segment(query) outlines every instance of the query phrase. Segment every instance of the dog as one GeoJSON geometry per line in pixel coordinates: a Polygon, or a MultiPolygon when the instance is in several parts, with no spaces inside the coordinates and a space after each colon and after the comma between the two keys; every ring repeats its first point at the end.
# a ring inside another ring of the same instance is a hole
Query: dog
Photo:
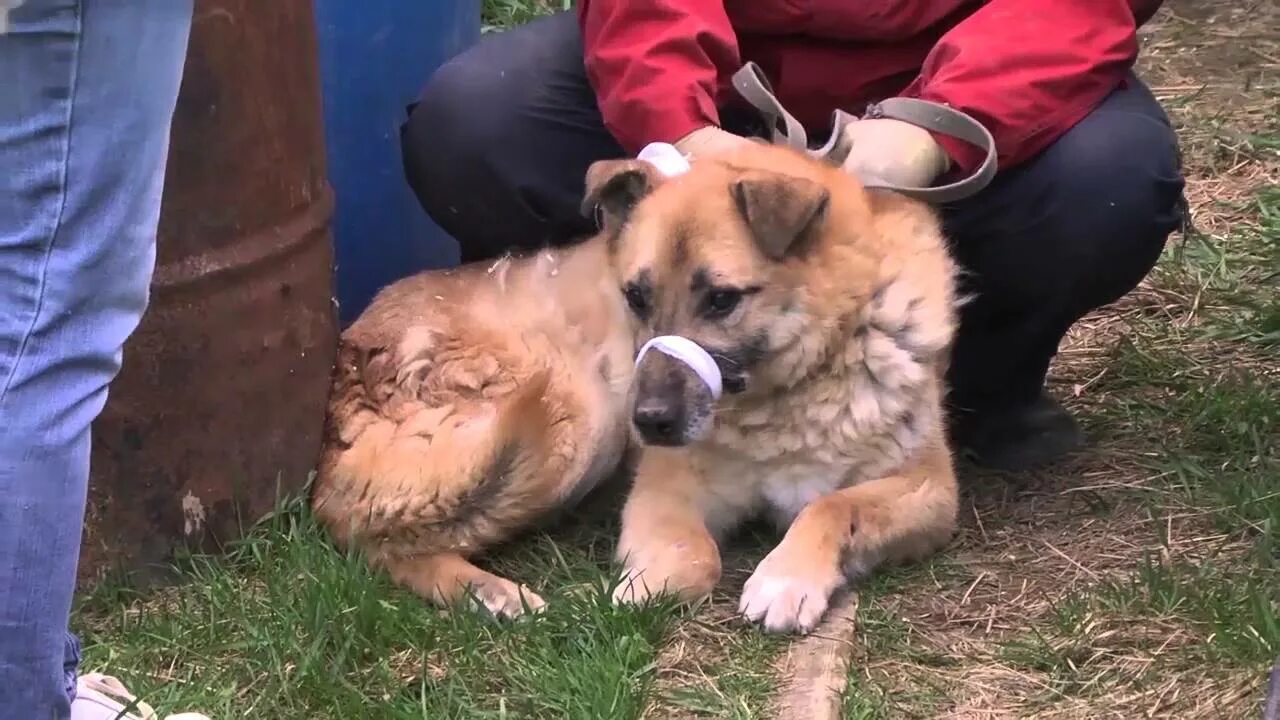
{"type": "Polygon", "coordinates": [[[359,548],[374,567],[387,571],[392,580],[440,607],[477,603],[497,617],[512,617],[543,607],[544,600],[528,588],[477,567],[470,559],[560,510],[571,506],[616,471],[630,445],[627,419],[635,334],[622,296],[608,272],[607,247],[597,238],[573,246],[452,269],[421,272],[386,286],[342,335],[334,370],[323,444],[311,498],[313,514],[341,548],[359,548]]]}
{"type": "Polygon", "coordinates": [[[794,150],[755,144],[730,157],[698,160],[688,172],[670,179],[644,160],[601,161],[587,170],[583,212],[596,213],[601,232],[575,246],[411,276],[386,287],[341,337],[312,504],[314,514],[341,547],[356,547],[396,582],[439,606],[478,602],[495,616],[512,617],[545,604],[531,589],[476,567],[474,557],[581,498],[615,472],[629,448],[640,447],[636,477],[624,504],[617,554],[625,569],[614,602],[641,602],[662,590],[690,600],[707,595],[720,579],[719,541],[746,518],[768,511],[787,531],[746,584],[742,612],[773,630],[812,628],[838,586],[885,561],[919,559],[943,546],[955,528],[956,485],[941,423],[942,375],[953,328],[951,267],[933,211],[917,201],[868,190],[836,168],[794,150]],[[648,352],[636,363],[634,352],[657,336],[678,334],[710,351],[727,395],[719,399],[696,373],[664,352],[648,352]]]}
{"type": "Polygon", "coordinates": [[[624,568],[614,602],[635,604],[663,592],[690,601],[708,596],[721,577],[719,543],[746,519],[767,514],[782,530],[782,539],[757,566],[742,590],[739,612],[773,632],[810,632],[822,618],[834,591],[885,563],[920,560],[946,545],[955,532],[958,490],[943,422],[944,376],[956,321],[955,272],[936,213],[930,206],[894,193],[870,190],[831,164],[790,148],[753,143],[728,155],[693,160],[691,170],[671,177],[639,160],[601,161],[588,169],[585,205],[599,207],[610,265],[631,313],[638,346],[657,336],[680,336],[713,357],[722,377],[723,398],[687,364],[667,353],[648,352],[634,369],[631,423],[643,448],[622,512],[617,558],[624,568]]]}

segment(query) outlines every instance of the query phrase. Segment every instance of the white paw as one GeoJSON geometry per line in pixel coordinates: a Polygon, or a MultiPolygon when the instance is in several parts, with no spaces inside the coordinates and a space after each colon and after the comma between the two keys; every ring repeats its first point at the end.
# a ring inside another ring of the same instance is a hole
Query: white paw
{"type": "Polygon", "coordinates": [[[824,573],[811,567],[806,568],[804,563],[791,563],[775,549],[758,567],[745,584],[738,611],[751,621],[761,623],[770,632],[810,632],[818,623],[827,609],[829,598],[842,581],[837,571],[824,573]]]}
{"type": "Polygon", "coordinates": [[[527,587],[504,579],[494,581],[481,583],[470,588],[471,595],[493,616],[507,619],[519,617],[525,613],[526,606],[531,613],[535,614],[545,609],[546,603],[542,598],[527,587]]]}

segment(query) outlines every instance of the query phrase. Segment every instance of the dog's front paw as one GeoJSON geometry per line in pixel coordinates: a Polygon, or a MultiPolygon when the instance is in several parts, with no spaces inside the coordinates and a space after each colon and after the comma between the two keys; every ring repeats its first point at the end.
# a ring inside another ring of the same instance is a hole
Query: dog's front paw
{"type": "Polygon", "coordinates": [[[537,614],[545,608],[545,600],[526,586],[503,578],[494,577],[472,585],[468,588],[468,596],[473,603],[483,607],[494,617],[509,619],[524,615],[527,608],[530,613],[537,614]]]}
{"type": "Polygon", "coordinates": [[[738,611],[751,621],[762,623],[767,630],[773,632],[809,632],[817,625],[825,612],[830,598],[843,580],[837,563],[819,563],[812,557],[790,551],[785,544],[774,549],[760,564],[745,584],[738,611]]]}
{"type": "Polygon", "coordinates": [[[719,580],[721,567],[718,550],[713,543],[695,543],[687,541],[676,541],[637,548],[625,554],[625,568],[618,584],[613,593],[613,602],[618,605],[644,602],[655,596],[667,593],[684,602],[696,601],[710,594],[719,580]]]}

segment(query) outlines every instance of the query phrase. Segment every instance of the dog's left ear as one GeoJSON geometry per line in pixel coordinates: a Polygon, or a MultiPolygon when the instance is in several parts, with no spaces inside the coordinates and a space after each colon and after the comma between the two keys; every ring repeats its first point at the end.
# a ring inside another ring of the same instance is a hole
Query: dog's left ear
{"type": "Polygon", "coordinates": [[[585,179],[585,191],[580,210],[584,217],[595,217],[601,230],[617,228],[625,220],[639,200],[650,193],[663,177],[650,162],[632,159],[596,161],[589,166],[585,179]]]}
{"type": "Polygon", "coordinates": [[[739,211],[763,253],[771,259],[778,260],[804,251],[825,218],[830,199],[829,192],[819,183],[807,179],[759,171],[745,174],[731,184],[731,194],[739,211]]]}

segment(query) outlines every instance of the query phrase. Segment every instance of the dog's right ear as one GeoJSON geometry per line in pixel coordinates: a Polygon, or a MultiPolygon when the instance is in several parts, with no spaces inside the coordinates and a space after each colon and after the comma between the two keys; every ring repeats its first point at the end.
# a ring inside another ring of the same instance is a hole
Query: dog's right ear
{"type": "Polygon", "coordinates": [[[773,261],[808,250],[813,234],[825,219],[830,202],[829,192],[820,184],[807,179],[757,171],[749,171],[733,182],[730,189],[737,208],[761,251],[773,261]]]}
{"type": "Polygon", "coordinates": [[[580,211],[586,218],[595,217],[597,224],[601,230],[613,230],[620,226],[640,199],[649,194],[662,179],[660,172],[649,162],[632,159],[599,160],[589,166],[585,180],[585,192],[580,211]]]}

